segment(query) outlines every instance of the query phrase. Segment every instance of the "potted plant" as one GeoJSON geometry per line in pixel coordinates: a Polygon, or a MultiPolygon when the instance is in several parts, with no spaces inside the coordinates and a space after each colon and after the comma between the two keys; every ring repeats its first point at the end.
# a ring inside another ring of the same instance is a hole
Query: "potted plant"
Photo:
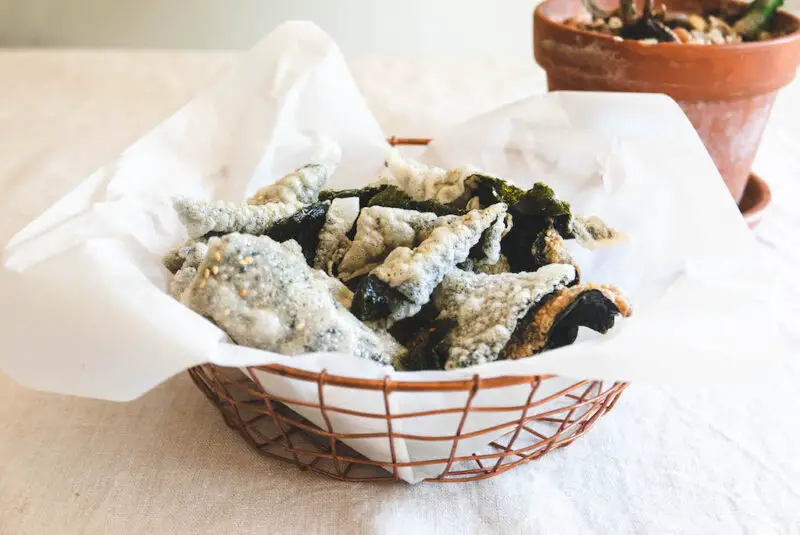
{"type": "Polygon", "coordinates": [[[778,89],[793,81],[800,56],[800,20],[790,14],[777,10],[783,0],[756,0],[750,5],[734,3],[721,4],[719,0],[669,0],[655,10],[648,0],[637,5],[631,0],[600,0],[596,3],[586,0],[545,0],[534,12],[534,56],[547,75],[549,90],[575,90],[664,93],[677,101],[699,134],[736,201],[741,199],[757,149],[778,89]]]}

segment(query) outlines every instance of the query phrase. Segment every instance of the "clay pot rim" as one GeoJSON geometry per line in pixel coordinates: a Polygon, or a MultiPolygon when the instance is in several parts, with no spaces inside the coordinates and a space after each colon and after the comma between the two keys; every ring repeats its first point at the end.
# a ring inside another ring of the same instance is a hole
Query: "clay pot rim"
{"type": "Polygon", "coordinates": [[[549,4],[555,3],[559,0],[544,0],[534,10],[534,24],[539,23],[564,32],[569,32],[606,43],[610,45],[628,49],[647,55],[660,55],[658,51],[668,51],[680,47],[684,48],[689,47],[700,49],[710,54],[723,53],[737,54],[745,51],[752,52],[756,50],[766,51],[770,48],[784,46],[800,38],[800,18],[784,10],[779,10],[777,15],[794,26],[794,31],[776,38],[760,41],[706,45],[691,45],[683,43],[669,43],[643,44],[635,40],[626,39],[620,40],[606,34],[576,28],[551,18],[543,14],[543,10],[547,8],[549,4]],[[711,51],[716,50],[720,52],[711,51]]]}

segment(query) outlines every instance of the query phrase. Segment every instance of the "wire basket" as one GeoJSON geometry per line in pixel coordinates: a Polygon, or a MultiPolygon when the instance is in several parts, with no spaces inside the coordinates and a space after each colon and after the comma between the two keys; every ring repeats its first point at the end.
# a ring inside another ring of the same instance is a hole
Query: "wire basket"
{"type": "MultiPolygon", "coordinates": [[[[258,452],[343,481],[396,480],[446,482],[472,481],[497,475],[570,443],[588,431],[615,403],[628,384],[586,380],[575,382],[554,376],[512,376],[421,382],[345,377],[274,364],[238,369],[205,364],[188,370],[194,382],[220,410],[226,422],[258,452]],[[353,397],[359,399],[358,407],[368,406],[375,410],[354,410],[353,397]]],[[[424,145],[430,140],[389,138],[391,145],[405,144],[424,145]]]]}

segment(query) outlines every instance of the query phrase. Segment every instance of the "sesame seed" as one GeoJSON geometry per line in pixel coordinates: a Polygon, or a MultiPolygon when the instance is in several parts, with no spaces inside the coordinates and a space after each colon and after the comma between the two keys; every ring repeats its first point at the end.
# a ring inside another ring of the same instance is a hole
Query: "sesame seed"
{"type": "Polygon", "coordinates": [[[200,282],[199,285],[200,288],[204,288],[206,285],[206,281],[204,280],[200,282]]]}
{"type": "Polygon", "coordinates": [[[220,262],[222,258],[221,252],[217,251],[214,256],[215,260],[218,262],[220,262]]]}
{"type": "Polygon", "coordinates": [[[209,278],[211,273],[209,269],[207,267],[204,271],[204,275],[203,275],[205,279],[207,279],[209,278]]]}
{"type": "Polygon", "coordinates": [[[229,316],[231,312],[230,308],[225,308],[223,312],[225,316],[229,316]]]}
{"type": "Polygon", "coordinates": [[[219,266],[215,265],[213,266],[212,266],[211,270],[214,275],[217,275],[219,271],[219,266]]]}

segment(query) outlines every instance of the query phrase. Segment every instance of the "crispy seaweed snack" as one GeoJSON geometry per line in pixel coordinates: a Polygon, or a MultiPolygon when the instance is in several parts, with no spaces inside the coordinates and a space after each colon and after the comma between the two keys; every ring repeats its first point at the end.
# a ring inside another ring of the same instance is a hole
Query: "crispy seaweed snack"
{"type": "Polygon", "coordinates": [[[341,150],[339,146],[328,139],[320,137],[316,149],[315,162],[307,164],[282,177],[272,184],[262,187],[247,200],[249,204],[259,205],[273,203],[300,204],[310,204],[317,199],[322,188],[333,173],[341,159],[341,150]]]}
{"type": "Polygon", "coordinates": [[[600,285],[588,283],[557,291],[543,304],[529,313],[519,324],[511,340],[503,350],[502,358],[513,359],[529,356],[545,350],[559,347],[573,343],[577,336],[579,327],[583,326],[604,334],[613,327],[616,315],[631,316],[632,309],[628,299],[616,288],[610,285],[600,285]]]}
{"type": "Polygon", "coordinates": [[[197,201],[182,197],[173,200],[173,205],[181,221],[186,227],[190,238],[199,238],[211,233],[222,235],[229,233],[238,232],[259,235],[265,232],[276,222],[294,213],[300,208],[300,204],[272,203],[261,205],[254,205],[221,201],[197,201]]]}
{"type": "Polygon", "coordinates": [[[308,164],[283,177],[273,184],[260,189],[248,199],[248,204],[259,205],[272,203],[305,204],[312,202],[316,199],[322,187],[334,170],[332,166],[320,164],[308,164]]]}
{"type": "Polygon", "coordinates": [[[349,247],[338,266],[338,278],[346,281],[367,273],[382,263],[391,251],[398,247],[415,247],[429,237],[434,228],[448,224],[453,220],[454,216],[439,217],[434,213],[379,206],[368,206],[360,211],[357,221],[355,234],[349,247]]]}
{"type": "Polygon", "coordinates": [[[448,224],[437,228],[416,248],[401,247],[395,248],[381,265],[374,269],[359,288],[354,298],[353,313],[362,320],[393,322],[416,314],[430,299],[432,293],[446,275],[467,259],[471,249],[478,243],[484,232],[491,228],[498,219],[505,220],[507,206],[499,203],[482,210],[473,210],[464,216],[458,217],[448,224]]]}
{"type": "Polygon", "coordinates": [[[385,333],[375,332],[360,322],[337,301],[333,287],[324,273],[309,268],[296,242],[290,241],[281,244],[267,237],[248,236],[234,233],[221,238],[212,238],[205,261],[199,267],[196,276],[182,298],[190,308],[212,320],[221,327],[239,344],[291,355],[310,352],[331,351],[346,353],[388,364],[405,350],[385,333]]]}
{"type": "Polygon", "coordinates": [[[445,369],[461,368],[496,360],[516,329],[519,321],[533,307],[550,295],[572,283],[577,275],[573,266],[565,264],[552,264],[532,273],[510,273],[494,275],[476,274],[456,270],[447,276],[437,290],[434,303],[439,313],[437,320],[451,320],[453,328],[443,339],[435,350],[445,369]]]}
{"type": "Polygon", "coordinates": [[[611,329],[617,316],[629,317],[632,306],[616,287],[580,282],[580,271],[568,249],[570,241],[591,250],[623,244],[625,237],[598,218],[578,215],[547,186],[537,182],[528,192],[503,179],[469,166],[446,171],[403,159],[393,150],[377,183],[360,189],[323,190],[325,183],[334,171],[334,165],[311,163],[260,189],[245,203],[175,199],[173,204],[191,239],[167,253],[162,262],[173,275],[168,293],[225,330],[235,343],[290,355],[319,351],[340,352],[404,370],[462,368],[504,359],[521,358],[575,342],[580,326],[604,333],[611,329]]]}

